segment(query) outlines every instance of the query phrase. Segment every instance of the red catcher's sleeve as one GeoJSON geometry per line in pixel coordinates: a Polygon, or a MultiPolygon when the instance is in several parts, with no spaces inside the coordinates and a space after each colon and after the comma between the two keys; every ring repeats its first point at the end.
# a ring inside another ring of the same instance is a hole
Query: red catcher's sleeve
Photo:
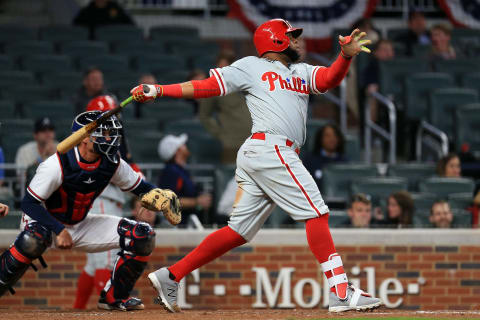
{"type": "Polygon", "coordinates": [[[191,81],[194,88],[194,97],[195,99],[200,98],[206,98],[211,97],[220,96],[221,93],[219,85],[215,77],[211,76],[212,77],[202,80],[195,80],[191,81]]]}
{"type": "Polygon", "coordinates": [[[320,68],[314,73],[314,78],[316,89],[321,92],[324,92],[330,89],[337,87],[345,77],[348,71],[352,59],[346,59],[340,54],[330,67],[326,67],[320,68]]]}

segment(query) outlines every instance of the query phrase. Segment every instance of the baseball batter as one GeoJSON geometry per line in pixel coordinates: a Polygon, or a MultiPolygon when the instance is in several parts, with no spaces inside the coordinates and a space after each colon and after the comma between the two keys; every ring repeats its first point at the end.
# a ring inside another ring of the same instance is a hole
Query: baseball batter
{"type": "Polygon", "coordinates": [[[239,149],[237,159],[236,179],[239,187],[228,226],[210,234],[199,246],[178,262],[168,268],[162,268],[147,275],[157,292],[164,307],[171,312],[180,311],[176,301],[178,283],[185,275],[236,247],[244,244],[252,239],[267,219],[277,204],[297,221],[305,221],[309,247],[321,265],[331,288],[329,310],[335,312],[372,309],[381,305],[381,301],[348,284],[341,257],[336,252],[328,227],[328,207],[324,202],[314,180],[303,165],[298,155],[299,149],[305,142],[307,113],[309,94],[319,94],[338,86],[347,73],[352,57],[363,51],[370,52],[364,45],[369,44],[370,40],[361,40],[367,35],[356,28],[349,37],[338,37],[342,50],[335,62],[329,67],[314,66],[298,62],[299,56],[298,37],[302,34],[302,29],[292,27],[286,20],[275,19],[262,24],[256,29],[253,40],[259,57],[246,57],[224,68],[211,69],[209,79],[170,85],[149,85],[149,93],[144,93],[143,84],[131,90],[135,100],[142,102],[163,96],[190,98],[203,98],[228,94],[236,91],[244,93],[252,119],[252,134],[239,149]]]}
{"type": "MultiPolygon", "coordinates": [[[[121,139],[119,132],[122,126],[115,116],[111,116],[90,135],[77,146],[65,154],[56,153],[41,163],[29,185],[21,206],[24,213],[21,225],[22,231],[11,247],[0,256],[0,297],[8,291],[14,293],[13,286],[23,275],[35,259],[39,259],[42,265],[46,265],[41,255],[51,246],[61,249],[68,249],[72,248],[89,252],[98,252],[113,249],[121,249],[109,280],[103,289],[98,304],[99,308],[109,310],[139,310],[145,308],[141,300],[130,296],[133,286],[144,270],[155,244],[155,232],[148,224],[110,215],[88,214],[92,203],[110,182],[122,189],[142,196],[142,205],[148,209],[165,210],[167,217],[171,208],[178,218],[178,200],[172,192],[161,190],[146,182],[123,160],[119,156],[118,150],[121,139]]],[[[75,131],[97,119],[103,113],[99,111],[83,112],[74,119],[71,131],[75,131]]]]}

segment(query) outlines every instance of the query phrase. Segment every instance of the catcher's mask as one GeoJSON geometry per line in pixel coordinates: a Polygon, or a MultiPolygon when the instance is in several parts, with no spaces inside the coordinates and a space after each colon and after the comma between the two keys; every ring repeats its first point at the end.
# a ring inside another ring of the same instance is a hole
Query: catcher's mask
{"type": "MultiPolygon", "coordinates": [[[[117,164],[119,160],[119,153],[118,153],[122,135],[120,131],[122,126],[116,116],[113,115],[108,118],[91,133],[90,139],[93,143],[95,152],[105,155],[108,159],[110,161],[117,164]]],[[[103,113],[100,111],[88,111],[80,114],[74,119],[72,126],[72,132],[76,131],[82,127],[98,119],[103,113]]]]}

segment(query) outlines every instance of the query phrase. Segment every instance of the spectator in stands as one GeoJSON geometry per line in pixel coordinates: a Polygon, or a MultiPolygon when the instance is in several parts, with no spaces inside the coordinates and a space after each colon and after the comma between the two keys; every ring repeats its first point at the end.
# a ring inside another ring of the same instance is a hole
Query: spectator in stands
{"type": "Polygon", "coordinates": [[[323,175],[323,170],[326,165],[333,163],[347,162],[347,159],[344,153],[345,143],[345,139],[343,134],[337,125],[333,124],[327,124],[317,131],[315,138],[314,148],[312,153],[307,155],[304,162],[307,169],[313,177],[320,189],[323,175]]]}
{"type": "Polygon", "coordinates": [[[437,174],[442,177],[452,177],[457,178],[461,176],[461,166],[460,159],[457,154],[451,153],[450,153],[439,160],[437,164],[437,174]]]}
{"type": "Polygon", "coordinates": [[[405,191],[400,191],[391,194],[388,198],[387,211],[386,217],[380,209],[377,215],[377,211],[374,215],[375,221],[376,222],[372,223],[382,227],[403,228],[407,227],[411,227],[413,223],[414,203],[412,198],[409,192],[405,191]]]}
{"type": "Polygon", "coordinates": [[[73,24],[88,27],[90,34],[90,39],[94,39],[95,35],[95,28],[102,26],[116,24],[134,24],[133,20],[117,2],[112,0],[92,0],[87,6],[81,9],[73,20],[73,24]]]}
{"type": "MultiPolygon", "coordinates": [[[[138,84],[155,84],[158,82],[154,75],[152,74],[143,74],[139,79],[138,84]]],[[[134,102],[134,114],[135,118],[141,118],[142,116],[142,106],[146,103],[139,103],[135,101],[134,102]]],[[[149,103],[148,101],[147,104],[149,103]]]]}
{"type": "Polygon", "coordinates": [[[95,67],[93,67],[84,71],[83,82],[82,87],[78,91],[74,99],[75,110],[75,114],[78,114],[84,111],[89,101],[98,96],[103,95],[109,95],[104,85],[103,74],[101,70],[95,67]]]}
{"type": "Polygon", "coordinates": [[[48,117],[42,117],[44,118],[37,119],[34,124],[34,131],[33,135],[34,141],[31,141],[19,147],[16,154],[15,163],[17,166],[27,168],[27,171],[35,170],[38,165],[44,160],[56,152],[57,141],[55,139],[55,127],[52,122],[48,117]]]}
{"type": "Polygon", "coordinates": [[[8,214],[9,210],[9,207],[6,205],[2,203],[0,203],[0,217],[4,217],[8,214]]]}
{"type": "Polygon", "coordinates": [[[415,45],[427,45],[431,44],[431,40],[430,33],[426,26],[426,22],[424,14],[420,11],[413,10],[409,12],[408,23],[408,29],[403,33],[399,35],[393,40],[403,44],[406,50],[406,54],[409,56],[414,56],[414,49],[415,45]]]}
{"type": "Polygon", "coordinates": [[[165,161],[166,165],[159,178],[158,185],[160,188],[169,189],[175,192],[179,198],[182,208],[182,221],[181,225],[187,224],[189,215],[197,213],[202,213],[209,210],[211,206],[212,200],[211,194],[199,192],[191,178],[190,174],[185,167],[190,154],[186,144],[188,138],[186,134],[181,134],[180,136],[168,135],[161,139],[158,147],[158,151],[161,159],[165,161]]]}
{"type": "Polygon", "coordinates": [[[452,226],[453,216],[448,202],[442,200],[434,203],[431,208],[429,220],[433,227],[438,228],[449,228],[452,226]]]}
{"type": "Polygon", "coordinates": [[[444,60],[449,60],[456,59],[458,56],[457,52],[451,44],[451,28],[446,24],[436,24],[431,28],[432,50],[429,57],[432,62],[439,59],[444,60]]]}
{"type": "Polygon", "coordinates": [[[345,227],[364,228],[369,228],[372,217],[372,208],[371,201],[367,195],[360,193],[352,196],[349,205],[347,212],[350,219],[349,224],[345,227]]]}
{"type": "MultiPolygon", "coordinates": [[[[205,128],[208,132],[221,141],[223,149],[222,152],[222,163],[227,164],[234,164],[236,160],[236,155],[239,148],[250,134],[252,123],[250,114],[243,95],[239,93],[233,93],[226,96],[222,96],[199,100],[199,108],[198,117],[205,128]]],[[[233,52],[229,51],[224,51],[219,54],[216,63],[216,67],[221,68],[229,65],[236,60],[233,52]]]]}

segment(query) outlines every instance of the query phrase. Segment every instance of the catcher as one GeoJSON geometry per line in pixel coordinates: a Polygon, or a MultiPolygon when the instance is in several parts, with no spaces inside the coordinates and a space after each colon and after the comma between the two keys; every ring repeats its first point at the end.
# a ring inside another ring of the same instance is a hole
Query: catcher
{"type": "MultiPolygon", "coordinates": [[[[102,291],[98,304],[99,309],[127,311],[145,309],[141,299],[129,297],[133,287],[145,268],[155,244],[155,231],[147,224],[115,216],[91,214],[87,215],[92,203],[109,183],[115,184],[125,192],[129,191],[141,197],[142,206],[152,211],[162,211],[166,218],[174,225],[180,223],[181,217],[178,198],[173,192],[156,188],[141,178],[118,154],[121,138],[119,131],[122,127],[116,117],[112,116],[77,146],[65,154],[56,153],[40,164],[20,205],[24,213],[21,225],[21,232],[11,247],[0,256],[0,296],[4,295],[8,290],[13,294],[12,288],[30,266],[36,269],[32,263],[36,258],[45,267],[42,255],[50,246],[60,249],[74,249],[90,252],[98,252],[116,248],[121,249],[110,278],[102,291]]],[[[72,130],[73,132],[95,120],[103,113],[99,111],[88,111],[78,115],[73,121],[72,130]]]]}

